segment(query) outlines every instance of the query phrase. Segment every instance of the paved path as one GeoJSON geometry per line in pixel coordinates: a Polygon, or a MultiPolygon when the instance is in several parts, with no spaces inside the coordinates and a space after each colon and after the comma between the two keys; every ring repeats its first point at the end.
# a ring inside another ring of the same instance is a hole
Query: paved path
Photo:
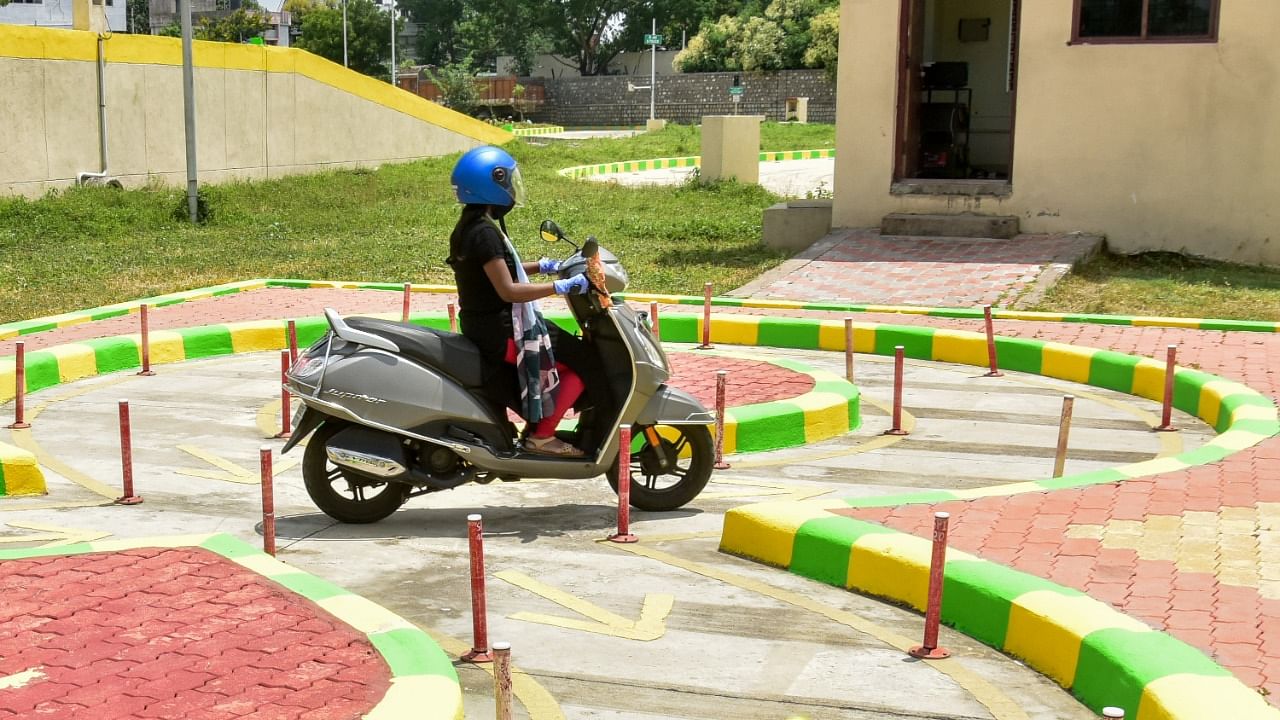
{"type": "Polygon", "coordinates": [[[1022,235],[1010,240],[912,237],[886,237],[873,230],[848,230],[837,232],[730,294],[743,297],[805,301],[950,307],[971,307],[984,304],[1006,307],[1033,302],[1076,263],[1095,252],[1100,240],[1088,235],[1022,235]]]}
{"type": "MultiPolygon", "coordinates": [[[[778,195],[791,198],[816,197],[830,197],[834,181],[834,159],[811,159],[760,163],[759,184],[778,195]]],[[[656,185],[677,185],[687,181],[696,168],[688,167],[602,174],[587,176],[584,181],[612,183],[630,187],[638,187],[656,185]]]]}

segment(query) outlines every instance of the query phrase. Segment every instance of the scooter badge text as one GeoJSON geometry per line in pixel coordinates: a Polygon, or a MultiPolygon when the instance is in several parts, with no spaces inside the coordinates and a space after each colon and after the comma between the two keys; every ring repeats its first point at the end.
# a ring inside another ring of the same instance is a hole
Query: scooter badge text
{"type": "Polygon", "coordinates": [[[329,389],[326,393],[342,399],[358,399],[373,404],[388,402],[383,399],[370,396],[369,395],[329,389]]]}

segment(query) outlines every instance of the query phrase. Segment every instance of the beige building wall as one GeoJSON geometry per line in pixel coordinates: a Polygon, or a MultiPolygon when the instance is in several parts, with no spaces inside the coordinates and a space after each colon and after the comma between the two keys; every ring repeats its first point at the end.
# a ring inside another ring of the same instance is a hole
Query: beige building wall
{"type": "Polygon", "coordinates": [[[1273,0],[1234,0],[1222,3],[1218,43],[1186,44],[1070,45],[1073,0],[1024,0],[1011,195],[1002,198],[892,194],[900,4],[897,0],[842,0],[837,119],[837,160],[833,226],[874,226],[890,212],[973,212],[1018,215],[1026,232],[1088,231],[1106,234],[1110,247],[1121,252],[1168,250],[1251,263],[1280,264],[1280,121],[1280,52],[1275,51],[1274,30],[1280,26],[1280,3],[1273,0]]]}
{"type": "MultiPolygon", "coordinates": [[[[338,167],[374,166],[455,152],[486,143],[503,143],[512,137],[508,133],[300,50],[258,46],[197,42],[195,49],[197,162],[201,182],[266,178],[338,167]]],[[[79,173],[101,171],[97,102],[97,40],[93,33],[0,25],[0,128],[0,194],[41,195],[50,189],[73,185],[79,173]]],[[[178,39],[118,34],[104,41],[108,172],[127,186],[141,186],[153,178],[172,185],[186,182],[180,43],[178,39]]]]}

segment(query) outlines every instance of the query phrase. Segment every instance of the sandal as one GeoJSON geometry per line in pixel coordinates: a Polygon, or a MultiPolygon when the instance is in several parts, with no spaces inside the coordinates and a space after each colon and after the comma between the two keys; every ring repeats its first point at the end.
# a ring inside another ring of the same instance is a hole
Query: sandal
{"type": "Polygon", "coordinates": [[[528,451],[539,454],[567,458],[575,458],[584,457],[585,453],[581,450],[552,436],[545,438],[539,438],[528,436],[524,443],[524,448],[528,451]]]}

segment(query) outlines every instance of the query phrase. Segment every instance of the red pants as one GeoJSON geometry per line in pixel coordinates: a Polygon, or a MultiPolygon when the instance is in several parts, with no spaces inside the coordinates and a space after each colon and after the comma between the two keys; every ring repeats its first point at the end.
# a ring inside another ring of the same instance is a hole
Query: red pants
{"type": "MultiPolygon", "coordinates": [[[[559,384],[553,392],[555,411],[534,424],[532,436],[539,439],[551,437],[560,422],[584,391],[584,384],[580,376],[563,362],[557,361],[555,367],[559,377],[559,384]]],[[[514,340],[509,340],[505,361],[514,366],[517,358],[517,349],[514,340]]]]}

